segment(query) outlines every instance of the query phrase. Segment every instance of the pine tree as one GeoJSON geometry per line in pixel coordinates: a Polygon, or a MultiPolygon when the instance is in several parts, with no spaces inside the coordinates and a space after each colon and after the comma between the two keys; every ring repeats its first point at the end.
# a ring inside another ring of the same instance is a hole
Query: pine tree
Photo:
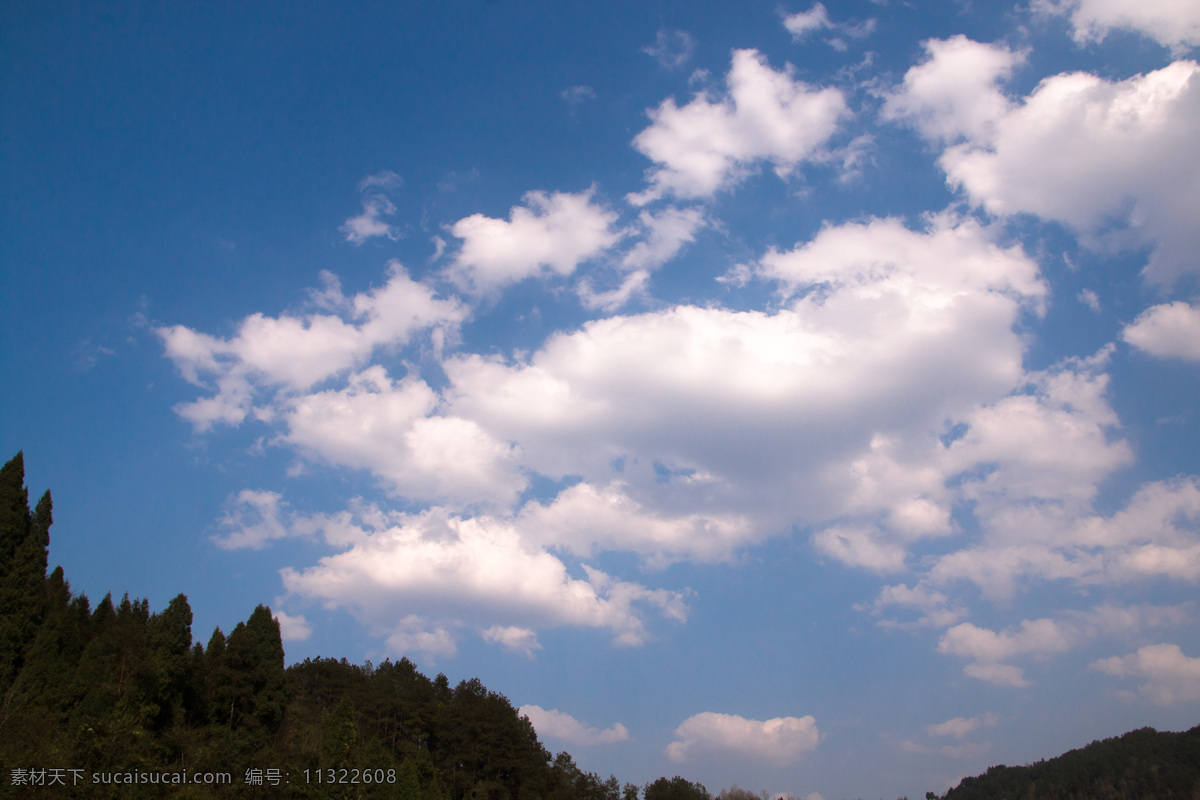
{"type": "Polygon", "coordinates": [[[49,491],[43,495],[32,515],[29,510],[27,489],[24,484],[24,455],[20,452],[0,469],[0,699],[0,706],[8,699],[45,612],[46,602],[45,586],[49,532],[52,521],[52,503],[49,491]]]}

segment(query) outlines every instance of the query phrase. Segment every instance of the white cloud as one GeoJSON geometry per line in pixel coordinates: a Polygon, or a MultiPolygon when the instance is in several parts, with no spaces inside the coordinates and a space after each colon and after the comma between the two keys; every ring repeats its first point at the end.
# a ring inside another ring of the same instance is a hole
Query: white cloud
{"type": "MultiPolygon", "coordinates": [[[[784,26],[792,35],[794,41],[800,41],[814,31],[829,30],[850,38],[862,38],[874,31],[876,24],[874,18],[860,24],[846,23],[835,23],[830,20],[826,7],[818,1],[807,11],[784,16],[784,26]]],[[[843,51],[848,48],[842,36],[826,39],[826,43],[838,50],[843,51]]]]}
{"type": "Polygon", "coordinates": [[[620,546],[654,559],[722,558],[740,547],[798,524],[859,531],[855,536],[825,534],[826,553],[879,568],[900,568],[909,542],[950,533],[948,476],[964,467],[947,462],[939,436],[947,418],[964,418],[984,402],[1006,397],[1021,380],[1023,343],[1012,328],[1020,313],[1037,310],[1045,290],[1035,263],[1016,250],[998,247],[978,224],[942,216],[931,218],[926,231],[910,231],[892,219],[830,227],[796,251],[766,255],[757,271],[799,297],[774,314],[685,306],[588,322],[578,331],[553,335],[539,350],[516,364],[463,353],[443,363],[449,380],[441,413],[475,421],[498,441],[516,443],[523,468],[553,478],[580,476],[584,483],[561,496],[563,507],[590,509],[563,537],[574,548],[620,546]],[[610,519],[614,533],[604,535],[594,522],[610,519]],[[669,468],[665,480],[652,465],[669,468]]]}
{"type": "Polygon", "coordinates": [[[1138,688],[1138,692],[1157,705],[1168,707],[1200,700],[1200,658],[1193,658],[1184,654],[1179,646],[1174,644],[1158,644],[1140,648],[1137,652],[1121,657],[1113,657],[1093,662],[1092,668],[1117,677],[1134,677],[1147,679],[1138,688]]]}
{"type": "Polygon", "coordinates": [[[1017,630],[1006,630],[999,633],[967,623],[962,623],[951,628],[941,637],[938,646],[939,652],[973,659],[982,663],[993,663],[1009,659],[1017,655],[1058,653],[1068,651],[1076,641],[1074,633],[1048,618],[1034,620],[1024,620],[1017,630]]]}
{"type": "Polygon", "coordinates": [[[398,655],[409,653],[421,654],[432,660],[438,657],[451,657],[457,653],[457,642],[453,633],[440,625],[435,625],[431,630],[426,630],[429,624],[428,620],[418,615],[408,615],[394,624],[387,636],[386,641],[389,651],[398,655]]]}
{"type": "Polygon", "coordinates": [[[472,420],[434,413],[439,403],[436,393],[422,380],[412,377],[393,382],[379,365],[351,375],[345,387],[306,395],[288,401],[281,415],[287,427],[286,441],[296,446],[312,458],[338,465],[369,470],[388,483],[395,493],[412,499],[506,506],[513,503],[528,481],[518,470],[515,447],[492,437],[472,420]]]}
{"type": "Polygon", "coordinates": [[[665,749],[671,761],[679,763],[705,756],[716,756],[733,754],[770,763],[781,767],[796,761],[805,753],[814,749],[820,738],[814,717],[786,717],[760,721],[739,716],[710,712],[704,712],[688,718],[675,731],[676,739],[665,749]]]}
{"type": "Polygon", "coordinates": [[[652,564],[663,565],[672,561],[687,558],[705,561],[718,561],[730,558],[735,550],[761,536],[745,517],[731,515],[715,516],[693,513],[670,516],[644,507],[628,495],[626,485],[614,483],[600,489],[584,481],[561,492],[547,506],[532,501],[521,510],[517,522],[528,538],[550,547],[560,547],[580,556],[592,555],[598,551],[631,551],[650,557],[652,564]]]}
{"type": "Polygon", "coordinates": [[[518,713],[529,718],[540,738],[548,738],[567,742],[579,746],[591,746],[599,744],[609,744],[629,740],[629,733],[623,724],[617,723],[603,730],[586,725],[567,713],[557,710],[547,710],[532,704],[520,707],[518,713]]]}
{"type": "Polygon", "coordinates": [[[574,194],[530,192],[523,197],[525,205],[512,207],[508,221],[475,214],[460,220],[450,227],[450,233],[463,241],[446,276],[462,289],[486,293],[530,277],[549,274],[571,275],[579,264],[596,257],[616,244],[625,232],[612,229],[618,216],[604,206],[593,204],[593,190],[574,194]]]}
{"type": "Polygon", "coordinates": [[[640,213],[639,220],[647,238],[637,243],[621,260],[622,266],[629,269],[653,269],[673,259],[685,244],[694,241],[697,231],[706,224],[704,213],[700,208],[678,208],[670,206],[656,213],[645,211],[640,213]]]}
{"type": "Polygon", "coordinates": [[[509,650],[532,658],[535,650],[540,650],[541,646],[537,639],[537,635],[535,631],[514,626],[493,626],[482,632],[483,638],[487,641],[499,644],[509,650]]]}
{"type": "Polygon", "coordinates": [[[680,68],[689,61],[695,49],[695,40],[686,32],[677,30],[673,31],[659,30],[656,35],[655,45],[643,47],[641,51],[654,58],[665,68],[673,70],[680,68]]]}
{"type": "Polygon", "coordinates": [[[884,586],[870,607],[858,606],[859,610],[869,610],[875,616],[880,616],[890,608],[913,608],[923,613],[915,622],[901,623],[891,619],[881,619],[876,623],[882,627],[901,628],[926,627],[945,627],[955,624],[966,614],[965,609],[956,604],[952,605],[947,595],[919,584],[911,588],[904,584],[884,586]]]}
{"type": "Polygon", "coordinates": [[[1179,301],[1154,306],[1141,313],[1134,322],[1126,326],[1120,335],[1123,340],[1146,353],[1161,358],[1178,358],[1189,361],[1200,361],[1200,307],[1179,301]]]}
{"type": "Polygon", "coordinates": [[[1127,607],[1102,605],[1085,612],[1065,612],[1059,620],[1047,618],[1022,621],[1018,628],[1010,628],[998,632],[963,622],[947,630],[938,642],[938,652],[974,660],[963,668],[964,675],[1001,686],[1022,687],[1030,685],[1020,668],[1003,662],[1019,657],[1030,656],[1041,658],[1066,652],[1084,643],[1106,636],[1139,636],[1152,628],[1185,624],[1193,615],[1191,604],[1180,606],[1162,606],[1144,605],[1127,607]]]}
{"type": "Polygon", "coordinates": [[[984,715],[970,718],[957,717],[944,722],[927,726],[925,731],[931,736],[949,736],[960,739],[982,727],[993,727],[998,723],[999,719],[997,715],[990,713],[984,715]]]}
{"type": "Polygon", "coordinates": [[[384,237],[394,240],[401,238],[401,233],[399,229],[383,221],[380,217],[393,215],[397,212],[394,204],[383,194],[375,194],[363,200],[363,210],[361,214],[347,219],[339,229],[344,234],[346,241],[359,246],[370,238],[384,237]]]}
{"type": "Polygon", "coordinates": [[[1088,289],[1082,289],[1077,296],[1078,300],[1096,313],[1101,313],[1101,305],[1098,296],[1095,291],[1088,289]]]}
{"type": "Polygon", "coordinates": [[[272,611],[280,626],[281,637],[284,642],[299,641],[307,640],[312,635],[312,627],[303,615],[292,616],[280,611],[272,611]]]}
{"type": "Polygon", "coordinates": [[[263,549],[270,541],[288,536],[290,532],[281,517],[282,496],[275,492],[245,489],[227,503],[227,507],[218,524],[228,531],[225,535],[213,537],[213,541],[222,549],[263,549]]]}
{"type": "MultiPolygon", "coordinates": [[[[510,522],[485,516],[466,519],[436,507],[416,515],[371,513],[359,515],[357,532],[348,532],[346,519],[336,520],[335,538],[350,544],[347,550],[322,558],[318,564],[300,571],[288,567],[281,571],[285,588],[296,595],[350,610],[372,629],[390,634],[390,646],[398,652],[408,648],[440,654],[452,652],[453,629],[466,619],[492,629],[494,639],[513,641],[512,635],[495,629],[570,626],[610,630],[617,645],[636,646],[648,639],[642,607],[655,607],[667,618],[684,621],[687,609],[680,594],[618,580],[584,565],[585,578],[572,578],[563,562],[546,551],[527,545],[510,522]]],[[[325,527],[328,518],[310,520],[310,527],[325,527]]]]}
{"type": "Polygon", "coordinates": [[[1017,579],[1023,576],[1054,580],[1066,579],[1085,585],[1120,583],[1163,577],[1192,582],[1200,581],[1200,478],[1191,477],[1143,484],[1125,506],[1109,516],[1096,515],[1077,503],[996,504],[984,514],[989,533],[986,542],[939,557],[928,573],[935,584],[964,578],[978,584],[990,597],[1003,598],[1012,595],[1017,579]]]}
{"type": "Polygon", "coordinates": [[[1030,95],[1015,103],[1002,94],[995,84],[1009,75],[1019,57],[1001,46],[980,44],[961,37],[925,43],[931,59],[907,72],[904,85],[886,100],[884,116],[908,119],[930,140],[949,144],[939,160],[950,184],[961,188],[973,203],[998,216],[1029,213],[1067,225],[1091,248],[1105,251],[1149,244],[1155,246],[1144,272],[1149,280],[1167,285],[1200,268],[1195,254],[1200,247],[1200,227],[1195,225],[1194,210],[1200,203],[1200,159],[1194,158],[1194,132],[1200,125],[1200,64],[1180,60],[1153,72],[1114,82],[1083,72],[1057,74],[1042,80],[1030,95]]]}
{"type": "Polygon", "coordinates": [[[962,139],[987,140],[994,136],[997,122],[1011,110],[1011,103],[996,87],[997,82],[1008,77],[1024,58],[1002,46],[982,44],[958,35],[946,40],[928,40],[922,44],[929,58],[923,63],[907,70],[902,87],[886,97],[882,113],[884,119],[907,119],[928,139],[939,142],[954,142],[962,139]]]}
{"type": "Polygon", "coordinates": [[[219,422],[236,425],[248,415],[257,392],[264,387],[303,390],[366,361],[378,347],[397,347],[409,343],[417,333],[428,330],[455,331],[467,314],[465,306],[456,299],[441,299],[428,286],[413,281],[399,263],[392,261],[386,285],[345,298],[335,277],[323,272],[326,288],[313,296],[319,308],[338,312],[268,317],[256,312],[239,323],[236,335],[225,340],[178,325],[155,329],[168,355],[188,382],[204,387],[206,378],[216,379],[216,395],[179,406],[176,411],[202,431],[219,422]]]}
{"type": "Polygon", "coordinates": [[[891,542],[875,530],[834,526],[825,529],[814,535],[813,543],[818,551],[847,565],[882,573],[904,570],[905,549],[895,542],[891,542]]]}
{"type": "Polygon", "coordinates": [[[784,26],[792,34],[794,39],[798,40],[810,32],[832,27],[825,6],[821,3],[815,3],[808,11],[800,12],[786,16],[784,20],[784,26]]]}
{"type": "Polygon", "coordinates": [[[1190,0],[1145,0],[1135,3],[1118,0],[1064,0],[1057,2],[1042,1],[1034,4],[1036,10],[1046,13],[1069,15],[1076,41],[1083,43],[1103,40],[1112,30],[1121,29],[1137,31],[1178,52],[1200,45],[1200,7],[1190,0]]]}
{"type": "Polygon", "coordinates": [[[628,198],[638,206],[670,194],[682,198],[708,197],[739,179],[759,162],[770,162],[782,178],[795,170],[804,160],[813,158],[836,130],[846,111],[845,97],[836,88],[814,89],[791,77],[790,69],[781,73],[770,68],[764,56],[754,50],[736,50],[727,77],[728,94],[713,101],[701,93],[681,108],[670,98],[649,113],[653,124],[634,139],[634,147],[657,164],[648,174],[649,188],[628,198]]]}
{"type": "Polygon", "coordinates": [[[591,310],[599,309],[611,313],[625,305],[634,297],[645,294],[649,284],[650,274],[647,269],[637,269],[627,274],[616,288],[606,291],[596,291],[591,278],[584,278],[579,282],[577,291],[582,305],[591,310]]]}

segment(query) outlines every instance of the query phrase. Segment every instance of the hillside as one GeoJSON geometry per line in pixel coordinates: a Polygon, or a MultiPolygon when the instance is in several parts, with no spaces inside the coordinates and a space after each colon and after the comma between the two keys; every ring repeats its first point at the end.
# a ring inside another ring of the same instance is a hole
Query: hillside
{"type": "Polygon", "coordinates": [[[1131,731],[1121,736],[1098,741],[1051,759],[1024,766],[993,766],[982,775],[966,778],[943,796],[942,800],[1193,800],[1200,798],[1200,725],[1185,732],[1161,732],[1148,728],[1131,731]]]}

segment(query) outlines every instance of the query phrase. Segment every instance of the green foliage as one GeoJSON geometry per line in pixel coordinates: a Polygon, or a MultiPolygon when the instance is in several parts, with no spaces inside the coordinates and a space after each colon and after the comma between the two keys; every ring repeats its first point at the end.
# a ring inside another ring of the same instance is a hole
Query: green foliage
{"type": "Polygon", "coordinates": [[[710,795],[704,786],[699,783],[693,783],[677,775],[673,779],[660,778],[645,787],[644,800],[710,800],[710,795]]]}
{"type": "Polygon", "coordinates": [[[1200,798],[1200,725],[1182,733],[1160,732],[1148,727],[1094,743],[1052,759],[1021,767],[993,766],[983,775],[966,778],[943,796],[943,800],[1071,800],[1082,797],[1100,800],[1136,798],[1200,798]]]}
{"type": "Polygon", "coordinates": [[[24,664],[28,650],[33,644],[44,615],[47,600],[45,586],[49,532],[52,521],[52,501],[47,490],[31,514],[28,505],[28,492],[24,484],[24,467],[23,454],[19,453],[0,469],[0,698],[0,723],[12,701],[9,695],[24,664]]]}

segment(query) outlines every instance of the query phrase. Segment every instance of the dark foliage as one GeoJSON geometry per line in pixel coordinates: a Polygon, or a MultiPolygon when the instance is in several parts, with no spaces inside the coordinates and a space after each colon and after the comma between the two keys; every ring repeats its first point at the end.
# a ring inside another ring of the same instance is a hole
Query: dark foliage
{"type": "Polygon", "coordinates": [[[1158,732],[1151,728],[1136,729],[1121,736],[1098,741],[1055,758],[1020,767],[992,766],[985,774],[967,778],[944,795],[944,800],[1200,800],[1200,725],[1185,732],[1158,732]]]}

